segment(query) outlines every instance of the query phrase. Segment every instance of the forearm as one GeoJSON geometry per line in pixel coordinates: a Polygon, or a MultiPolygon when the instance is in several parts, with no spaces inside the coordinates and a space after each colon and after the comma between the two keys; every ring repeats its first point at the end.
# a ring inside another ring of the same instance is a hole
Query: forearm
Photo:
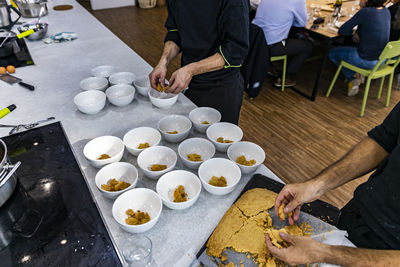
{"type": "Polygon", "coordinates": [[[348,266],[355,267],[367,267],[372,266],[376,267],[381,266],[399,266],[400,262],[400,251],[394,250],[378,250],[366,249],[354,248],[342,246],[328,246],[328,248],[323,251],[318,252],[319,256],[319,262],[323,262],[327,263],[334,264],[346,267],[348,266]]]}
{"type": "Polygon", "coordinates": [[[173,59],[178,55],[180,51],[180,47],[175,43],[172,41],[167,41],[164,46],[164,47],[162,55],[158,64],[160,65],[161,64],[165,66],[168,66],[173,59]]]}
{"type": "Polygon", "coordinates": [[[189,64],[185,66],[193,76],[205,73],[214,71],[219,70],[223,68],[225,64],[225,62],[223,58],[219,53],[215,53],[215,54],[200,61],[189,64]]]}
{"type": "Polygon", "coordinates": [[[340,186],[352,180],[360,177],[368,173],[374,169],[386,158],[388,154],[382,147],[369,137],[366,137],[338,161],[333,164],[324,170],[313,179],[308,182],[311,183],[318,189],[317,194],[319,196],[330,190],[340,186]]]}

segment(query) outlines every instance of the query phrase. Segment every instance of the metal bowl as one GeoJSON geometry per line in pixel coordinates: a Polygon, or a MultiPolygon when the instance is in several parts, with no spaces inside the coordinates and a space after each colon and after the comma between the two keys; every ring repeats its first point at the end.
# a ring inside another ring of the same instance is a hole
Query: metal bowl
{"type": "Polygon", "coordinates": [[[32,24],[25,24],[20,27],[18,27],[18,31],[21,33],[32,29],[36,30],[34,31],[36,32],[26,37],[27,39],[32,40],[40,40],[44,38],[47,32],[48,26],[48,24],[46,23],[36,23],[32,24]]]}

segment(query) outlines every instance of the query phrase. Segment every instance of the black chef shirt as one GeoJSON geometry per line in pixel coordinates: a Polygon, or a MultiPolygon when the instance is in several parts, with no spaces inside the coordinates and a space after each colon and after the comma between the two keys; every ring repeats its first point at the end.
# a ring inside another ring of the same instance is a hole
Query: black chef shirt
{"type": "Polygon", "coordinates": [[[368,136],[374,140],[390,154],[379,166],[366,183],[360,185],[356,190],[354,194],[354,198],[363,218],[369,226],[378,235],[393,249],[400,249],[400,103],[398,103],[381,125],[377,126],[368,133],[368,136]]]}
{"type": "Polygon", "coordinates": [[[249,46],[249,0],[167,0],[168,17],[165,25],[168,31],[164,41],[172,41],[178,45],[182,52],[182,66],[199,61],[213,55],[217,52],[222,55],[225,61],[225,66],[223,69],[194,76],[192,81],[203,82],[211,82],[219,80],[228,80],[236,75],[247,54],[249,46]]]}

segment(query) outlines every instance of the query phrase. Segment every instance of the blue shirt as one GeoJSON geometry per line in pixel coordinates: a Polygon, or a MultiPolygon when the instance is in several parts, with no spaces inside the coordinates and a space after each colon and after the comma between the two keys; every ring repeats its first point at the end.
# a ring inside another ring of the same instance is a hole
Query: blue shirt
{"type": "Polygon", "coordinates": [[[307,15],[306,0],[262,0],[257,10],[255,18],[252,23],[262,28],[264,32],[268,45],[274,44],[286,39],[292,26],[303,27],[307,25],[307,15]]]}
{"type": "Polygon", "coordinates": [[[360,57],[366,60],[378,60],[379,57],[389,40],[390,32],[390,24],[391,18],[389,10],[386,8],[378,9],[374,7],[365,7],[358,12],[339,29],[339,35],[350,36],[353,34],[353,28],[358,25],[357,32],[359,38],[359,42],[357,45],[357,50],[360,57]]]}

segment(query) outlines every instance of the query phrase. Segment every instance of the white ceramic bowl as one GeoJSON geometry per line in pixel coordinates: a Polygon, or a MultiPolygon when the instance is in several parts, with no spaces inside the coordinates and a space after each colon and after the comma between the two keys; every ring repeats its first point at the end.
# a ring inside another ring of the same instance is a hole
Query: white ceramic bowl
{"type": "Polygon", "coordinates": [[[95,177],[95,183],[98,189],[103,195],[103,196],[107,198],[114,199],[126,191],[133,189],[136,185],[138,181],[138,172],[135,166],[129,163],[123,162],[116,162],[108,165],[99,170],[95,177]],[[131,184],[129,187],[123,190],[114,192],[107,191],[102,189],[100,185],[107,184],[110,179],[115,179],[119,181],[123,181],[131,184]]]}
{"type": "Polygon", "coordinates": [[[165,140],[169,142],[175,143],[179,142],[183,140],[189,135],[192,125],[191,121],[186,117],[185,116],[177,115],[172,115],[164,117],[160,120],[158,124],[158,128],[162,135],[165,140]],[[174,132],[172,131],[176,131],[179,133],[175,134],[170,134],[167,132],[174,132]]]}
{"type": "Polygon", "coordinates": [[[106,90],[106,95],[108,99],[113,105],[121,107],[124,106],[128,105],[133,101],[135,94],[135,89],[133,86],[125,84],[117,84],[119,85],[114,85],[110,87],[106,90]]]}
{"type": "Polygon", "coordinates": [[[96,67],[91,70],[91,75],[95,77],[98,77],[107,78],[113,74],[116,73],[116,70],[114,66],[107,65],[104,65],[96,67]]]}
{"type": "Polygon", "coordinates": [[[224,195],[229,193],[233,191],[236,187],[240,180],[241,176],[241,172],[239,167],[233,162],[227,159],[221,158],[215,158],[208,160],[201,164],[198,171],[200,179],[202,183],[204,188],[210,193],[216,195],[224,195]],[[209,184],[209,181],[214,175],[218,177],[223,176],[227,181],[227,187],[217,187],[209,184]]]}
{"type": "Polygon", "coordinates": [[[91,77],[85,79],[80,82],[80,88],[83,90],[96,90],[103,91],[107,88],[109,84],[107,79],[106,78],[98,77],[91,77]]]}
{"type": "Polygon", "coordinates": [[[134,81],[134,85],[135,87],[142,96],[148,97],[148,91],[150,90],[151,86],[150,81],[148,75],[144,76],[141,76],[139,77],[134,81]]]}
{"type": "Polygon", "coordinates": [[[198,177],[194,174],[190,172],[182,170],[176,170],[165,174],[159,179],[156,186],[156,190],[162,199],[164,204],[171,209],[182,210],[191,207],[197,200],[200,194],[201,190],[201,183],[198,177]],[[174,198],[174,191],[179,185],[183,185],[184,189],[188,196],[188,200],[184,202],[173,202],[174,198]]]}
{"type": "Polygon", "coordinates": [[[148,91],[148,95],[150,100],[153,105],[161,109],[167,109],[173,106],[177,101],[179,94],[175,94],[169,93],[160,92],[152,88],[148,91]]]}
{"type": "Polygon", "coordinates": [[[140,153],[137,159],[138,166],[139,166],[145,175],[149,178],[154,179],[158,179],[162,175],[174,169],[177,161],[177,156],[175,152],[170,148],[163,146],[154,146],[147,149],[140,153]],[[168,166],[165,170],[157,171],[151,171],[150,168],[154,164],[160,164],[168,166]]]}
{"type": "Polygon", "coordinates": [[[264,162],[265,158],[265,153],[263,149],[258,145],[254,143],[244,141],[242,142],[238,142],[230,146],[227,151],[228,158],[239,166],[243,174],[247,174],[253,172],[264,162]],[[255,160],[256,164],[249,166],[242,165],[237,163],[236,161],[238,157],[243,156],[241,155],[245,156],[246,160],[250,161],[251,160],[255,160]]]}
{"type": "Polygon", "coordinates": [[[89,90],[91,91],[86,91],[80,93],[74,97],[74,102],[78,109],[80,111],[84,113],[92,115],[92,114],[96,114],[101,111],[104,107],[106,103],[106,96],[104,92],[96,90],[89,90]]]}
{"type": "Polygon", "coordinates": [[[208,138],[216,147],[217,151],[222,152],[226,152],[229,146],[230,146],[234,143],[238,142],[242,139],[243,135],[243,130],[242,132],[241,128],[234,124],[226,122],[220,122],[212,125],[207,129],[206,134],[208,138]],[[229,140],[234,142],[232,143],[223,143],[217,142],[218,137],[223,137],[224,139],[225,140],[229,140]]]}
{"type": "Polygon", "coordinates": [[[199,168],[200,164],[205,161],[212,158],[215,153],[215,146],[209,141],[205,139],[201,138],[191,138],[184,141],[179,145],[178,149],[178,153],[184,165],[189,168],[194,169],[199,168]],[[201,155],[202,161],[189,161],[187,155],[195,153],[201,155]]]}
{"type": "Polygon", "coordinates": [[[136,77],[134,73],[128,72],[120,72],[112,74],[109,78],[109,82],[113,85],[120,84],[125,84],[132,85],[136,77]]]}
{"type": "Polygon", "coordinates": [[[123,140],[124,143],[129,153],[130,153],[135,156],[138,156],[144,149],[138,149],[139,144],[148,143],[149,143],[150,147],[156,146],[160,143],[161,139],[161,135],[159,131],[153,128],[149,127],[139,127],[130,131],[124,135],[123,140]]]}
{"type": "Polygon", "coordinates": [[[205,133],[209,126],[210,126],[215,123],[220,122],[221,118],[221,113],[217,110],[213,108],[207,107],[200,107],[195,109],[194,109],[189,113],[189,117],[193,124],[195,129],[201,133],[205,133]],[[201,123],[205,121],[209,122],[209,124],[203,124],[201,123]]]}
{"type": "Polygon", "coordinates": [[[94,139],[88,142],[85,146],[83,152],[84,155],[92,166],[96,168],[100,168],[110,163],[119,162],[122,158],[124,151],[125,146],[121,139],[113,136],[103,136],[94,139]],[[101,160],[97,159],[101,154],[108,154],[111,158],[101,160]]]}
{"type": "Polygon", "coordinates": [[[129,190],[119,196],[115,201],[112,208],[112,213],[113,217],[117,222],[123,230],[132,233],[141,233],[147,231],[153,227],[157,222],[161,214],[162,208],[162,201],[160,196],[155,192],[149,189],[143,188],[134,188],[136,189],[129,190]],[[126,224],[125,219],[129,217],[125,213],[129,208],[135,211],[139,210],[148,213],[150,217],[150,221],[144,224],[138,225],[130,225],[126,224]]]}

